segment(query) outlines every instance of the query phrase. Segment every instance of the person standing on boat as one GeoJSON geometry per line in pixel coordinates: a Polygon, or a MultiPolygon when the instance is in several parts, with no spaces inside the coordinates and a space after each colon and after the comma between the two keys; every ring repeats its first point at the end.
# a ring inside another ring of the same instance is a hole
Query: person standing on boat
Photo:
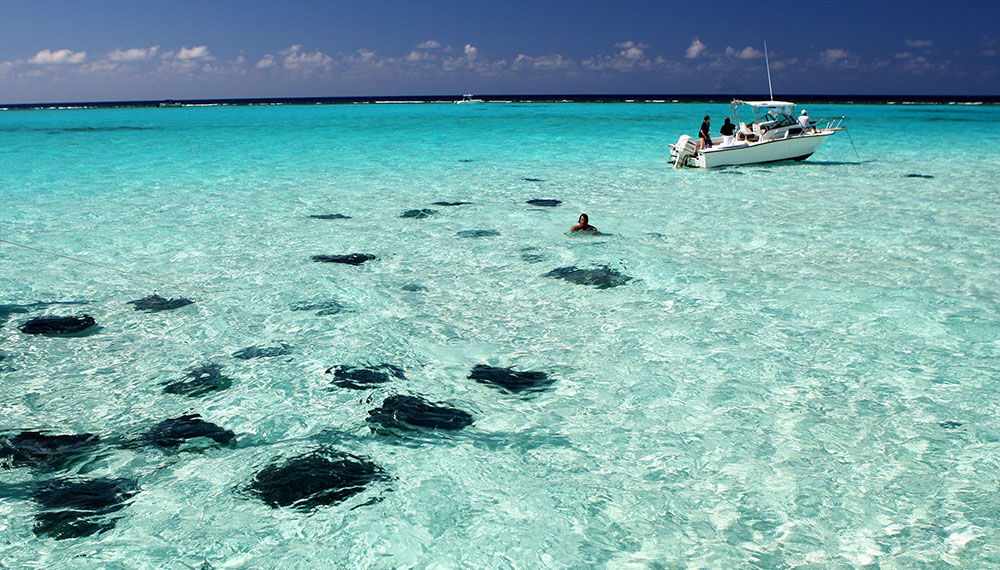
{"type": "Polygon", "coordinates": [[[725,147],[732,146],[734,142],[735,126],[728,117],[726,118],[723,125],[720,129],[720,134],[723,135],[723,142],[722,146],[725,147]]]}
{"type": "Polygon", "coordinates": [[[712,148],[710,132],[710,117],[706,115],[701,126],[699,133],[700,143],[701,141],[700,149],[712,148]]]}
{"type": "Polygon", "coordinates": [[[809,126],[809,118],[806,110],[803,109],[798,120],[799,124],[803,130],[808,130],[809,126]]]}

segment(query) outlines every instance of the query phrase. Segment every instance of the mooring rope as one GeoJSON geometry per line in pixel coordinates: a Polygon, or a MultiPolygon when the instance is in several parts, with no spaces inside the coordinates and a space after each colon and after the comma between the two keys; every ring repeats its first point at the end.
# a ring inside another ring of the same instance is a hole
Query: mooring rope
{"type": "Polygon", "coordinates": [[[859,161],[861,160],[860,155],[857,150],[850,135],[848,130],[845,127],[845,133],[848,137],[853,150],[854,150],[859,161]]]}
{"type": "Polygon", "coordinates": [[[3,239],[0,239],[0,243],[3,243],[54,256],[120,273],[132,277],[137,277],[185,289],[195,290],[205,293],[213,293],[213,291],[201,288],[174,282],[136,272],[128,271],[107,265],[89,261],[58,253],[3,239]]]}

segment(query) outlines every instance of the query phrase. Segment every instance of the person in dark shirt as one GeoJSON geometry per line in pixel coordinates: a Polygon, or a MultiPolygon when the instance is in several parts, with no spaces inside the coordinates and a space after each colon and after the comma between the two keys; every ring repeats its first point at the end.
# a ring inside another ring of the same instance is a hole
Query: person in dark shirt
{"type": "Polygon", "coordinates": [[[700,148],[703,149],[712,147],[710,132],[710,116],[705,116],[699,132],[699,136],[701,144],[700,148]]]}
{"type": "Polygon", "coordinates": [[[720,129],[720,134],[724,137],[722,146],[730,146],[733,144],[735,131],[735,125],[731,123],[730,119],[726,118],[723,125],[720,129]]]}

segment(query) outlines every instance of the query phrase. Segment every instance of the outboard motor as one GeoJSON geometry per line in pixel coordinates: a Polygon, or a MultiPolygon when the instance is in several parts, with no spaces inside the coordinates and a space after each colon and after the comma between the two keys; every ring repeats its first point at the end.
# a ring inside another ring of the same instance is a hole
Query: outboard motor
{"type": "Polygon", "coordinates": [[[697,144],[689,135],[682,135],[673,146],[675,157],[673,168],[681,168],[686,165],[688,158],[696,154],[697,152],[697,144]]]}

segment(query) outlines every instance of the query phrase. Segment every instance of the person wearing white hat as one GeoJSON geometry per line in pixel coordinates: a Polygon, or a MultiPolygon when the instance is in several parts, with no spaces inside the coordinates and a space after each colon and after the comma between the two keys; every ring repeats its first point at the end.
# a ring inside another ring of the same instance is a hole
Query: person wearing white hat
{"type": "Polygon", "coordinates": [[[806,110],[803,109],[799,118],[798,117],[798,122],[803,130],[807,130],[809,126],[809,118],[806,110]]]}

